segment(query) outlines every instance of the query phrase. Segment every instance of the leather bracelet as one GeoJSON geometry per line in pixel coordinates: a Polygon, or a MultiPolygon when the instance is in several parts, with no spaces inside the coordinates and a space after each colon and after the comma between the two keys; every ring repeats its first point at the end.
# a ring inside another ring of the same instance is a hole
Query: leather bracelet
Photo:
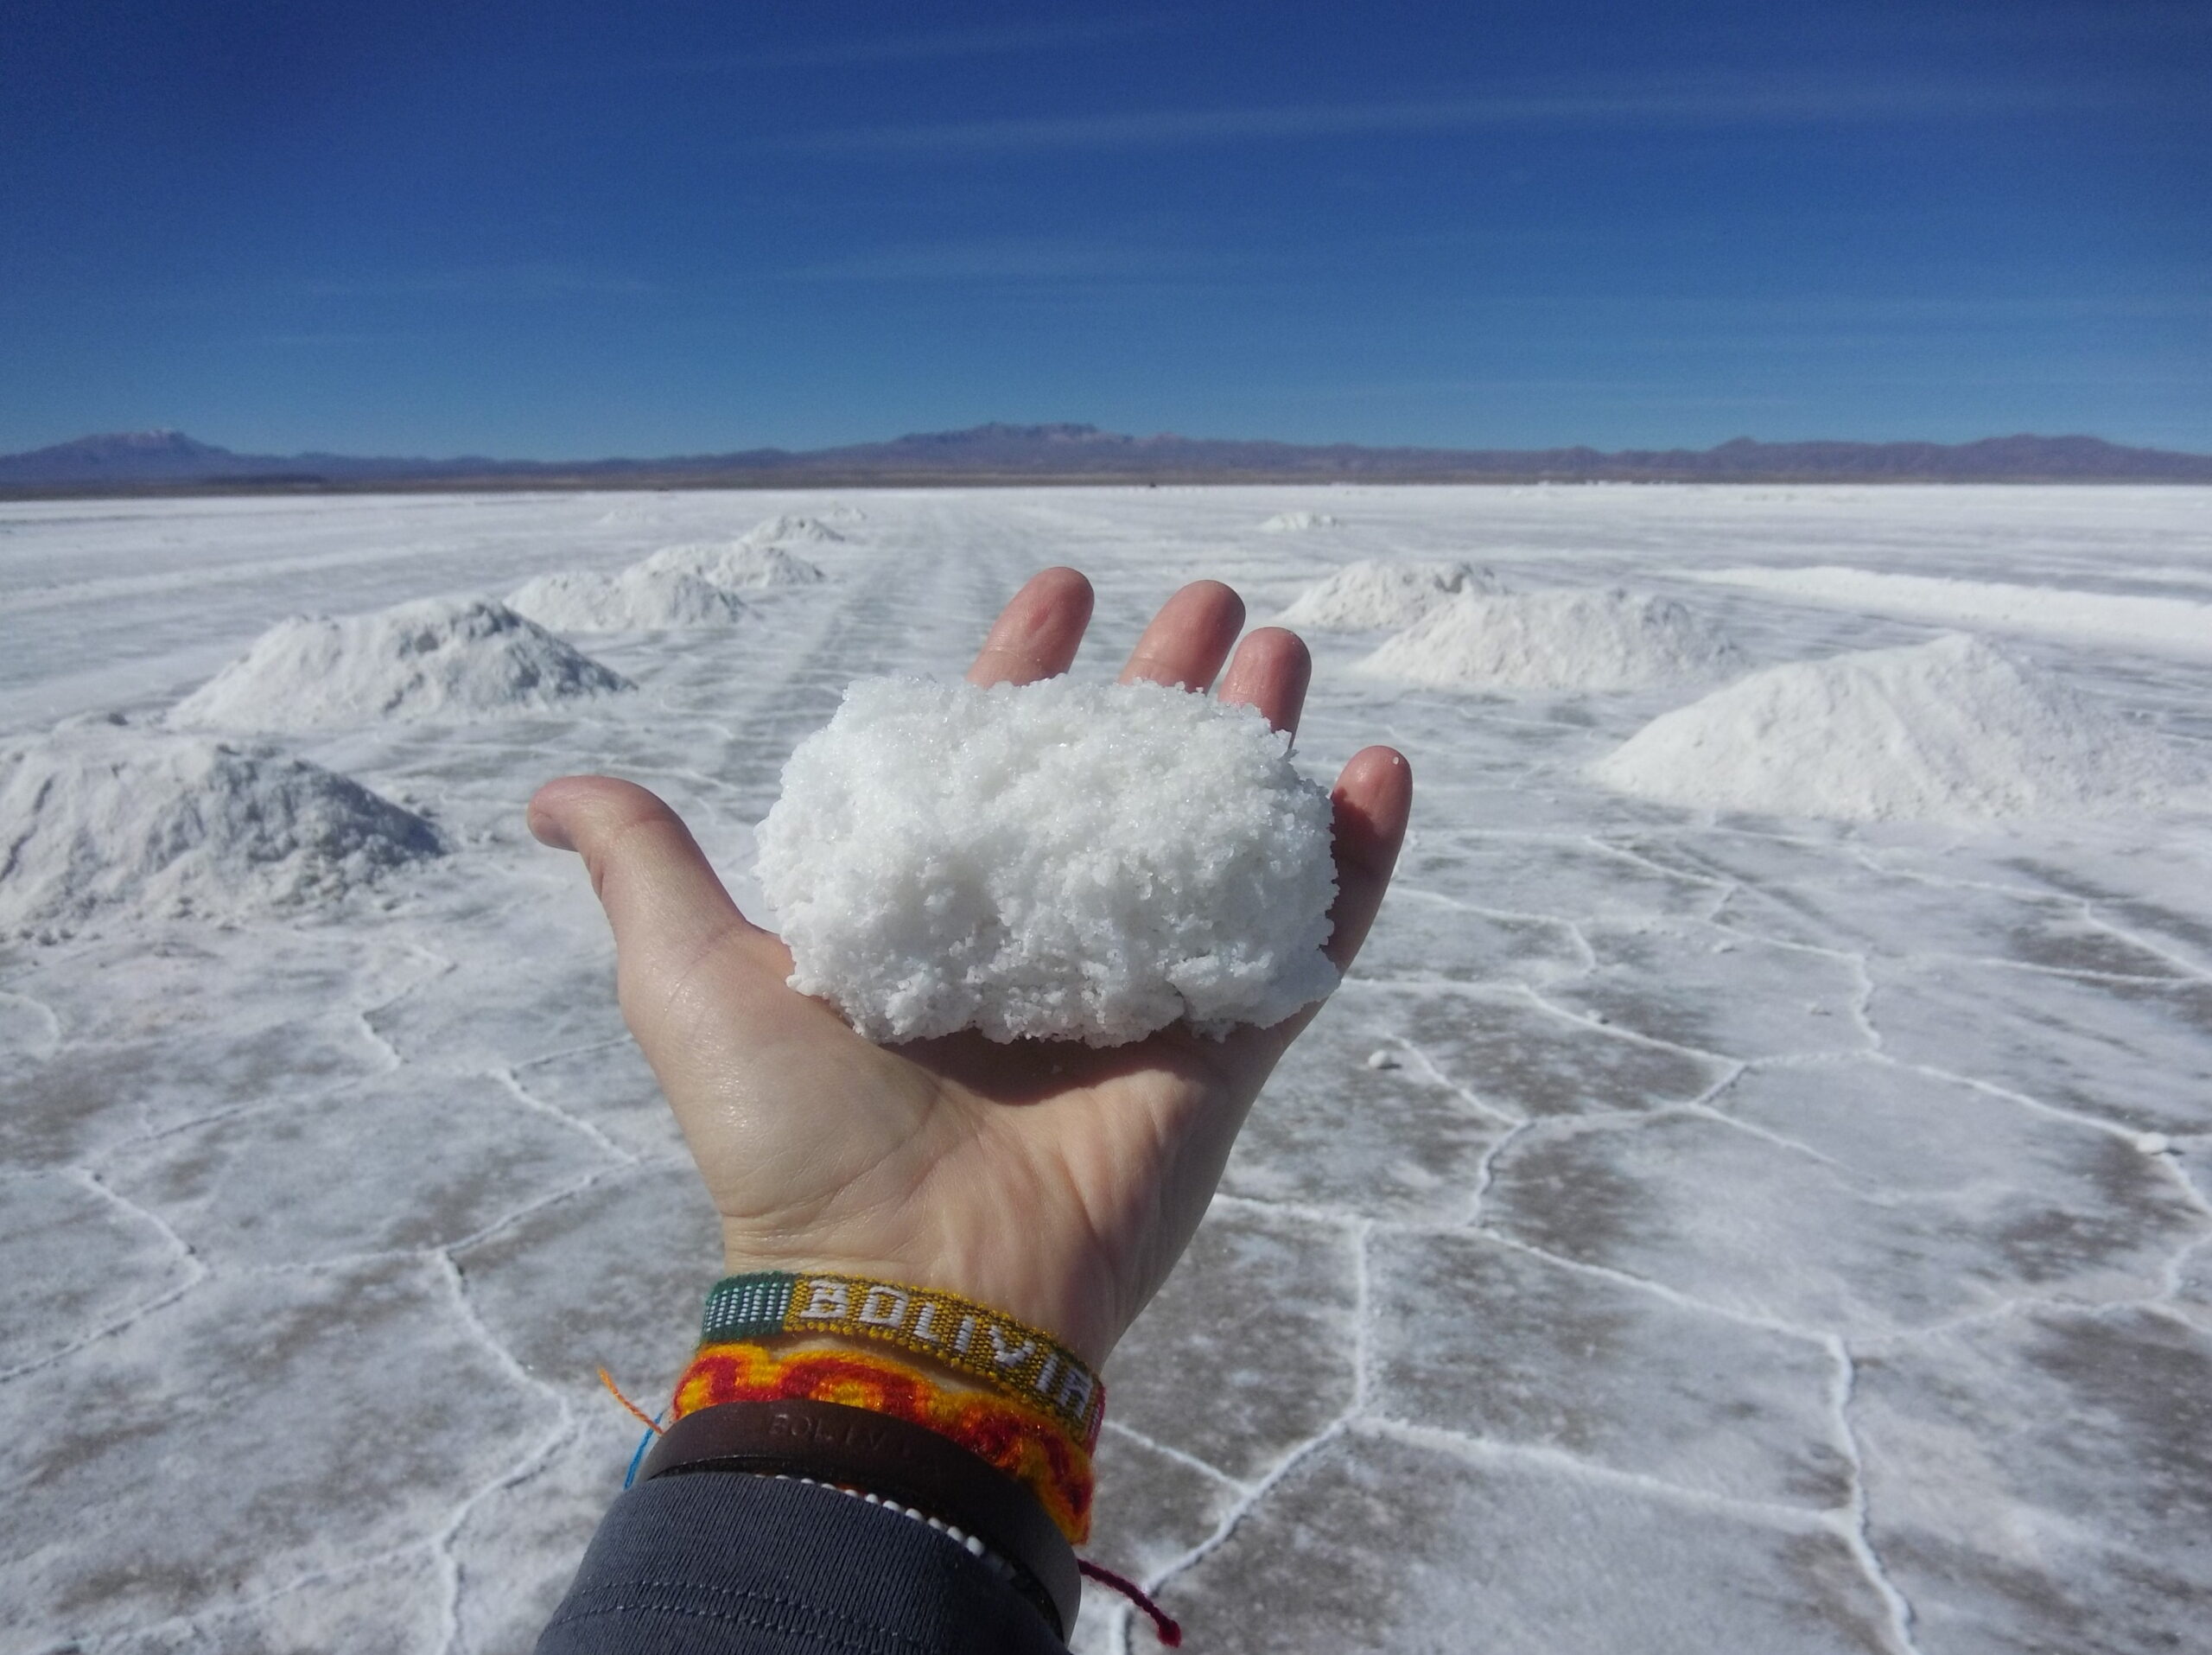
{"type": "Polygon", "coordinates": [[[962,1527],[1014,1567],[1017,1585],[1064,1642],[1072,1629],[1081,1595],[1081,1574],[1072,1549],[1036,1499],[1024,1486],[959,1445],[918,1424],[843,1404],[810,1399],[723,1403],[685,1414],[656,1440],[641,1471],[641,1479],[715,1470],[799,1476],[852,1485],[897,1500],[962,1527]]]}

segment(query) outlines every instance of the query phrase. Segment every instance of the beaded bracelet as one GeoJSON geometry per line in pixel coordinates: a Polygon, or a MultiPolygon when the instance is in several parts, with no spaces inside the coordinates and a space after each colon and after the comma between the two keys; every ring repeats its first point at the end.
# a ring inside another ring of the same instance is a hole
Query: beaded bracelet
{"type": "Polygon", "coordinates": [[[1092,1369],[1050,1335],[960,1295],[875,1280],[821,1273],[769,1271],[725,1277],[708,1293],[702,1346],[807,1334],[831,1334],[889,1344],[977,1378],[1052,1416],[1086,1453],[1095,1448],[1103,1414],[1104,1386],[1092,1369]]]}
{"type": "Polygon", "coordinates": [[[1016,1398],[942,1385],[911,1364],[868,1353],[820,1350],[779,1353],[750,1342],[727,1342],[702,1346],[677,1384],[672,1411],[677,1420],[702,1410],[733,1402],[810,1401],[835,1403],[906,1421],[947,1438],[1027,1488],[1071,1544],[1086,1538],[1095,1486],[1090,1455],[1071,1438],[1060,1420],[1016,1398]]]}

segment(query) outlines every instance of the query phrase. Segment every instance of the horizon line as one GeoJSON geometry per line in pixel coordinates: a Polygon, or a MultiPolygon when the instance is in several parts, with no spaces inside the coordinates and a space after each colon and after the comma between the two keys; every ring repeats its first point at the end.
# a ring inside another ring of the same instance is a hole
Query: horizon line
{"type": "Polygon", "coordinates": [[[1262,436],[1194,436],[1171,430],[1132,433],[1074,420],[989,421],[968,425],[906,430],[890,436],[859,438],[800,447],[771,442],[663,452],[575,454],[549,458],[467,449],[445,454],[380,452],[317,447],[246,449],[199,439],[180,426],[157,425],[83,433],[29,449],[0,453],[0,464],[111,443],[170,440],[203,452],[243,460],[300,461],[332,460],[385,464],[490,465],[540,467],[674,464],[773,455],[797,459],[947,439],[988,437],[1125,445],[1169,444],[1278,449],[1305,452],[1352,451],[1373,455],[1588,455],[1604,458],[1651,455],[1710,455],[1729,448],[1961,449],[2002,442],[2094,443],[2124,451],[2212,461],[2212,452],[2124,442],[2087,430],[1997,431],[1957,440],[1925,436],[1815,436],[1768,438],[1745,433],[1711,442],[1649,442],[1606,447],[1587,442],[1471,445],[1437,442],[1376,442],[1344,439],[1302,440],[1262,436]]]}

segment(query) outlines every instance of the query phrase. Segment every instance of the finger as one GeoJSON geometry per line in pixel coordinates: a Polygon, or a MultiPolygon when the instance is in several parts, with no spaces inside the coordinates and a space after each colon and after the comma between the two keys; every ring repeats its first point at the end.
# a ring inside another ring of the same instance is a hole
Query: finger
{"type": "Polygon", "coordinates": [[[579,775],[555,780],[540,789],[529,804],[527,821],[541,843],[580,853],[613,933],[624,975],[683,971],[714,945],[734,936],[760,949],[764,964],[773,970],[780,943],[744,919],[683,822],[665,802],[643,787],[612,778],[579,775]]]}
{"type": "Polygon", "coordinates": [[[1076,570],[1055,566],[1033,576],[1003,608],[966,676],[969,683],[981,685],[1028,683],[1065,673],[1072,664],[1091,614],[1094,598],[1090,581],[1076,570]]]}
{"type": "Polygon", "coordinates": [[[1250,633],[1238,645],[1218,691],[1221,700],[1256,707],[1275,730],[1294,734],[1312,676],[1312,658],[1306,646],[1298,634],[1279,627],[1263,627],[1250,633]]]}
{"type": "Polygon", "coordinates": [[[1325,952],[1340,970],[1348,968],[1367,934],[1387,889],[1405,834],[1412,799],[1410,763],[1395,749],[1378,746],[1362,749],[1344,767],[1332,794],[1338,892],[1331,913],[1333,929],[1325,952]]]}
{"type": "Polygon", "coordinates": [[[1200,692],[1207,689],[1224,664],[1243,624],[1245,608],[1235,591],[1219,582],[1201,581],[1182,588],[1164,604],[1141,637],[1120,677],[1120,682],[1149,681],[1200,692]]]}

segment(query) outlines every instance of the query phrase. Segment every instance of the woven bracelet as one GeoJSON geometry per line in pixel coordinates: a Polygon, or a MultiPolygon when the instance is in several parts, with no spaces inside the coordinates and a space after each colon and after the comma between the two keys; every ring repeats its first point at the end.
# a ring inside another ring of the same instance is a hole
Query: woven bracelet
{"type": "Polygon", "coordinates": [[[1087,1453],[1095,1447],[1103,1413],[1104,1387],[1094,1371],[1050,1335],[957,1295],[868,1279],[810,1272],[771,1272],[727,1276],[709,1291],[702,1330],[702,1346],[790,1335],[830,1334],[882,1342],[933,1359],[1039,1408],[1062,1424],[1087,1453]]]}
{"type": "Polygon", "coordinates": [[[933,1378],[919,1365],[893,1354],[839,1349],[773,1350],[759,1344],[741,1341],[702,1346],[677,1384],[671,1410],[677,1422],[728,1404],[801,1401],[831,1403],[906,1422],[940,1435],[1029,1491],[1052,1524],[1072,1543],[1087,1537],[1095,1477],[1088,1454],[1075,1443],[1058,1420],[1029,1403],[984,1389],[966,1389],[933,1378]]]}

